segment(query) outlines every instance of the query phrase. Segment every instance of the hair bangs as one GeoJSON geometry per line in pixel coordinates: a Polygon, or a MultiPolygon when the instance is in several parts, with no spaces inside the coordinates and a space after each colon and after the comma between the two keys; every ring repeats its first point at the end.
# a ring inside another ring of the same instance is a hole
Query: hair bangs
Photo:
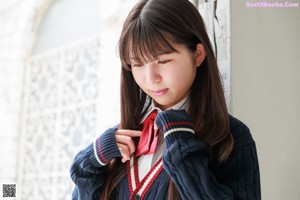
{"type": "Polygon", "coordinates": [[[120,42],[124,44],[120,46],[120,55],[122,64],[125,69],[131,70],[131,63],[133,62],[138,64],[142,64],[150,62],[156,60],[158,60],[160,55],[174,52],[178,51],[171,45],[172,37],[167,33],[157,29],[154,24],[141,18],[139,18],[133,26],[127,28],[127,32],[124,36],[120,42]]]}

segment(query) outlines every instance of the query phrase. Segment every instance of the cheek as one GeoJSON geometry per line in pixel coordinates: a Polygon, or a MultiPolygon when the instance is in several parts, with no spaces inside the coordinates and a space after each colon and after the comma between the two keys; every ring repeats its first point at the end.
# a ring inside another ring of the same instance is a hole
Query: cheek
{"type": "Polygon", "coordinates": [[[142,74],[135,70],[132,70],[132,74],[134,79],[137,84],[141,87],[143,78],[142,75],[142,74]]]}
{"type": "Polygon", "coordinates": [[[193,80],[196,74],[196,69],[192,67],[183,67],[178,69],[172,73],[169,73],[169,78],[173,80],[173,81],[180,82],[181,80],[185,82],[189,82],[192,81],[193,83],[193,80]]]}
{"type": "Polygon", "coordinates": [[[172,80],[177,84],[178,87],[182,89],[186,89],[190,87],[193,83],[195,79],[196,75],[196,69],[194,68],[190,68],[183,70],[178,73],[177,77],[172,80]]]}

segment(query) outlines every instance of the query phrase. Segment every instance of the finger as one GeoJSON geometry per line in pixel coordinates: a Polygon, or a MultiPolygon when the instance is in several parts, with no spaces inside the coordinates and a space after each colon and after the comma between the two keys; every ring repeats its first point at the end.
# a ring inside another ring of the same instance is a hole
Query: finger
{"type": "Polygon", "coordinates": [[[135,148],[136,150],[135,145],[131,137],[122,135],[115,135],[116,142],[127,146],[129,148],[130,156],[133,152],[134,154],[135,148]]]}
{"type": "Polygon", "coordinates": [[[142,131],[133,130],[121,129],[120,130],[116,130],[115,134],[118,135],[123,135],[133,137],[140,137],[142,133],[142,131]]]}
{"type": "Polygon", "coordinates": [[[123,158],[121,159],[122,163],[125,163],[127,160],[123,158]]]}
{"type": "Polygon", "coordinates": [[[122,162],[124,162],[130,159],[130,154],[129,149],[126,145],[120,144],[117,143],[117,145],[122,156],[122,162]]]}

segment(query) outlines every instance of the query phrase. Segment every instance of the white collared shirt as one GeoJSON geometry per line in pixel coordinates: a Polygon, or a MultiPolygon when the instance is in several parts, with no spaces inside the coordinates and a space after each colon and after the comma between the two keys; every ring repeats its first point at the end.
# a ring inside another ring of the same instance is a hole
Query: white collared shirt
{"type": "MultiPolygon", "coordinates": [[[[160,159],[163,154],[165,150],[165,146],[163,134],[160,130],[159,135],[158,142],[155,153],[154,154],[142,155],[138,158],[138,170],[139,180],[142,180],[150,170],[155,163],[160,159]]],[[[183,109],[187,110],[187,107],[188,97],[186,97],[178,103],[172,107],[167,109],[175,109],[173,110],[183,109]]],[[[156,106],[152,100],[151,104],[148,110],[142,119],[141,122],[142,123],[152,111],[157,110],[158,113],[163,111],[161,109],[156,106]]]]}

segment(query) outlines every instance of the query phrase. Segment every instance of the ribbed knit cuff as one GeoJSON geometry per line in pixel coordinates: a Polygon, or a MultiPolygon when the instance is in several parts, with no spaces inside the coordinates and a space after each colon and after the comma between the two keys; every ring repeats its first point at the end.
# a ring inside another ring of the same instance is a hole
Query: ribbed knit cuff
{"type": "Polygon", "coordinates": [[[113,158],[118,157],[122,157],[115,140],[115,134],[116,128],[111,128],[106,131],[99,137],[95,140],[93,148],[94,152],[93,155],[90,156],[94,157],[92,159],[93,164],[103,166],[109,163],[113,158]]]}
{"type": "Polygon", "coordinates": [[[169,137],[172,137],[175,133],[179,133],[184,134],[190,133],[194,134],[193,126],[191,118],[188,115],[185,110],[165,110],[167,111],[160,112],[157,116],[155,122],[160,129],[164,132],[164,135],[165,139],[169,137]]]}

